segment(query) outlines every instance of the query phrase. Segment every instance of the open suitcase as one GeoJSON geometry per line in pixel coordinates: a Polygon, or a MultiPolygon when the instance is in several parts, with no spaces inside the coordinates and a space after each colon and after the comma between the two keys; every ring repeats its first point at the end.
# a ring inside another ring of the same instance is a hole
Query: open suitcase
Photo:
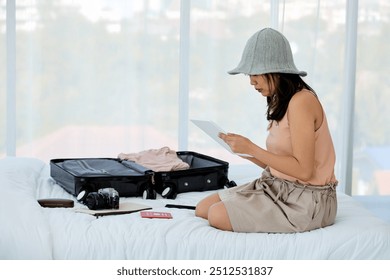
{"type": "Polygon", "coordinates": [[[194,152],[183,151],[185,152],[177,152],[178,157],[190,165],[189,169],[183,170],[164,172],[155,172],[140,165],[134,162],[115,158],[86,158],[52,159],[50,162],[50,169],[51,177],[61,186],[67,191],[73,195],[78,196],[82,193],[85,194],[92,192],[96,192],[100,189],[107,188],[113,188],[123,197],[141,196],[146,199],[155,199],[157,193],[166,198],[174,199],[178,193],[194,191],[201,191],[214,190],[226,187],[236,186],[234,182],[228,180],[228,172],[229,164],[224,161],[208,156],[194,152]]]}

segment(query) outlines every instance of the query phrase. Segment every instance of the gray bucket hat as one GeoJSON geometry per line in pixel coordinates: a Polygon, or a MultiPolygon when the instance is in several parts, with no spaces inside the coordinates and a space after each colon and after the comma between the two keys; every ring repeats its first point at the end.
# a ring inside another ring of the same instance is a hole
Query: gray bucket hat
{"type": "Polygon", "coordinates": [[[298,74],[301,76],[305,76],[308,74],[304,71],[299,71],[295,66],[290,45],[288,41],[283,34],[271,28],[264,28],[251,36],[247,42],[243,52],[241,60],[238,66],[232,70],[227,72],[232,75],[241,73],[249,75],[258,75],[270,73],[283,73],[298,74]]]}

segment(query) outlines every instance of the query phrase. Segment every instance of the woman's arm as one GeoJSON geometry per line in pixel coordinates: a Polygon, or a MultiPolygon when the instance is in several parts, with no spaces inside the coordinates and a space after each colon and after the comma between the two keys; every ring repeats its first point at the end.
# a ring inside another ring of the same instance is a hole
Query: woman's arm
{"type": "Polygon", "coordinates": [[[293,154],[284,156],[274,154],[256,145],[247,138],[240,135],[230,133],[221,135],[221,138],[231,147],[234,152],[252,155],[262,166],[269,166],[283,173],[304,181],[308,181],[312,176],[314,168],[314,158],[315,134],[316,126],[322,122],[322,108],[315,96],[305,90],[294,95],[289,104],[288,114],[293,154]]]}
{"type": "Polygon", "coordinates": [[[260,167],[264,169],[268,166],[256,158],[252,157],[241,156],[244,158],[252,162],[260,167]]]}

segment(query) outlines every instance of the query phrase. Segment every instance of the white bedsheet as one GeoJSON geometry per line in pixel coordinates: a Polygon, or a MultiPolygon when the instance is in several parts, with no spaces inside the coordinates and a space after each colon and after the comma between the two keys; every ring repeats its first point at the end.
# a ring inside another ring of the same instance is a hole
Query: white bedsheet
{"type": "MultiPolygon", "coordinates": [[[[50,177],[49,165],[37,159],[25,158],[5,158],[0,160],[0,259],[137,259],[142,260],[155,259],[274,259],[278,260],[289,259],[390,259],[390,225],[375,217],[350,197],[342,193],[338,193],[339,206],[335,224],[325,228],[303,233],[285,234],[251,233],[236,233],[220,231],[209,226],[206,220],[194,216],[193,210],[167,208],[163,206],[168,203],[194,205],[202,198],[212,192],[198,192],[179,194],[175,200],[167,200],[160,197],[156,200],[144,200],[140,198],[121,198],[122,201],[131,201],[152,206],[154,211],[172,212],[172,220],[144,219],[137,213],[96,218],[87,214],[75,213],[74,208],[43,208],[36,201],[40,198],[74,198],[54,182],[50,177]]],[[[76,202],[75,208],[84,206],[76,202]]]]}

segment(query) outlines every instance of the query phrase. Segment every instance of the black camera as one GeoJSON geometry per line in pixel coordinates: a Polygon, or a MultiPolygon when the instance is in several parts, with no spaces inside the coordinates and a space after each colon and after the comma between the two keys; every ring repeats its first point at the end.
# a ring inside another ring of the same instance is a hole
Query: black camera
{"type": "Polygon", "coordinates": [[[87,195],[84,200],[84,204],[90,209],[92,210],[107,209],[119,209],[119,193],[113,188],[102,188],[104,189],[99,189],[98,192],[92,192],[87,195]]]}

